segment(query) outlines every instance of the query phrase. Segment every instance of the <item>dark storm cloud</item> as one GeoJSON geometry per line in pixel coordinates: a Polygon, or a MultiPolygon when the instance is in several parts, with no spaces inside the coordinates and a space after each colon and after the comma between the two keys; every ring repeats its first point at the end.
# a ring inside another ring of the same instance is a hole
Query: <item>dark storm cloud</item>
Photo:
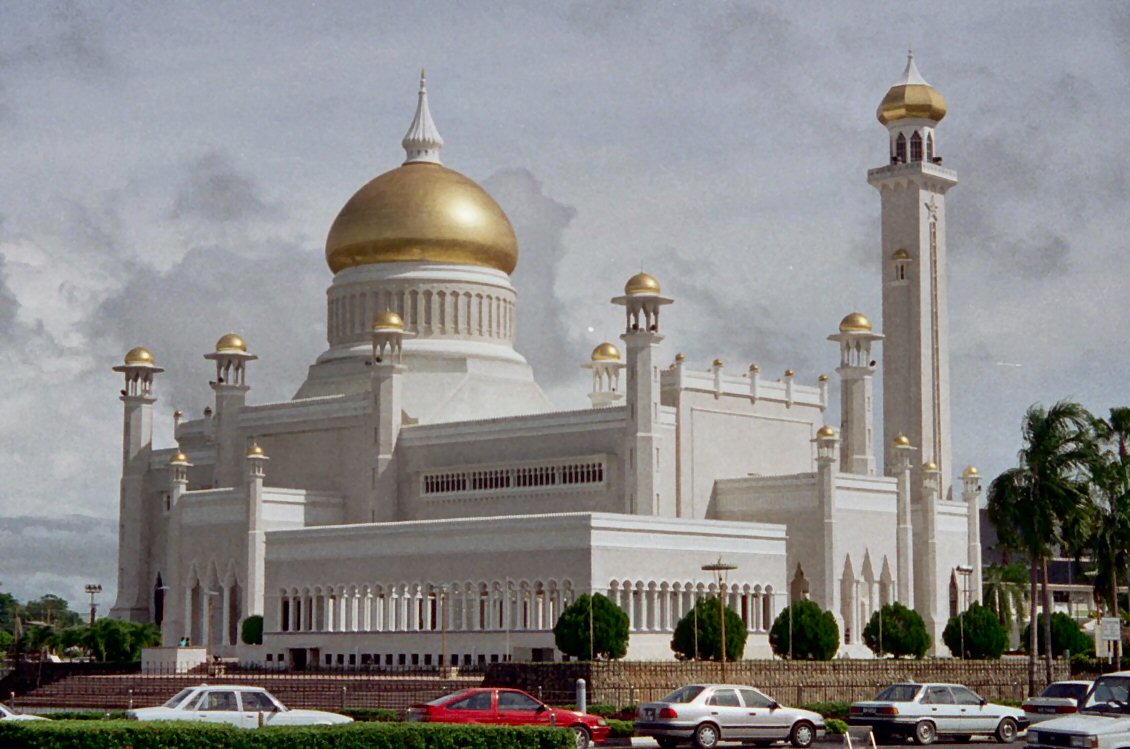
{"type": "Polygon", "coordinates": [[[271,211],[260,195],[258,185],[250,178],[236,170],[229,156],[213,149],[199,157],[191,166],[188,174],[179,187],[175,197],[172,214],[174,218],[194,218],[217,223],[238,222],[260,217],[271,211]]]}

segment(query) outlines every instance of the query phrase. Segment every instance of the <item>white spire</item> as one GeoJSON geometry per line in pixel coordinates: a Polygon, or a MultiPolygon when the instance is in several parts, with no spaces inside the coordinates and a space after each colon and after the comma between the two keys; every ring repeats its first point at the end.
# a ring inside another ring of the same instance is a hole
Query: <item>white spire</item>
{"type": "Polygon", "coordinates": [[[426,72],[421,69],[421,75],[417,109],[412,123],[402,141],[407,157],[405,163],[417,163],[422,162],[440,164],[439,152],[445,144],[433,120],[428,107],[426,84],[426,72]]]}
{"type": "Polygon", "coordinates": [[[908,61],[901,80],[895,85],[929,85],[921,76],[915,64],[913,50],[908,50],[908,61]]]}

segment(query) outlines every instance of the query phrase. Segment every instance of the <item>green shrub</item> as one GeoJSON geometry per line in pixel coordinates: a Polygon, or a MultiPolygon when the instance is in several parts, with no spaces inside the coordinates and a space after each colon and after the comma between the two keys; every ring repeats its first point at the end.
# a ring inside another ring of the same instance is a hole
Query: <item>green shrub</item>
{"type": "Polygon", "coordinates": [[[873,613],[863,632],[863,639],[868,648],[877,655],[891,654],[896,657],[911,656],[921,659],[929,649],[931,640],[921,615],[900,603],[896,602],[884,606],[873,613]]]}
{"type": "Polygon", "coordinates": [[[241,631],[241,639],[243,643],[251,645],[261,645],[263,637],[263,617],[260,615],[252,615],[243,620],[241,631]]]}
{"type": "Polygon", "coordinates": [[[1006,630],[992,610],[978,603],[973,603],[967,610],[949,620],[943,634],[943,641],[955,656],[970,659],[999,659],[1007,645],[1008,635],[1006,630]]]}
{"type": "Polygon", "coordinates": [[[826,730],[827,735],[842,735],[847,733],[848,725],[844,720],[833,718],[825,720],[826,730]]]}
{"type": "Polygon", "coordinates": [[[42,721],[28,722],[6,721],[0,724],[0,745],[7,749],[160,749],[170,747],[181,749],[405,749],[453,749],[573,749],[575,742],[572,732],[565,728],[518,727],[401,723],[355,723],[341,726],[269,727],[257,730],[242,730],[227,725],[181,722],[120,721],[42,721]]]}
{"type": "Polygon", "coordinates": [[[359,722],[396,722],[402,720],[400,712],[398,710],[387,708],[347,708],[334,711],[348,716],[359,722]]]}
{"type": "Polygon", "coordinates": [[[555,644],[561,652],[582,660],[594,660],[594,655],[589,648],[595,649],[595,657],[617,659],[626,656],[629,636],[629,620],[627,614],[609,598],[599,593],[591,597],[587,594],[582,595],[562,612],[554,628],[555,644]]]}
{"type": "MultiPolygon", "coordinates": [[[[1083,631],[1079,624],[1068,614],[1061,612],[1054,612],[1051,618],[1052,640],[1052,652],[1054,656],[1061,656],[1067,649],[1072,653],[1094,652],[1094,640],[1083,631]]],[[[1042,654],[1046,651],[1044,628],[1044,614],[1040,613],[1038,617],[1038,652],[1042,654]]],[[[1021,647],[1027,652],[1030,642],[1030,624],[1025,628],[1021,638],[1021,647]]]]}
{"type": "Polygon", "coordinates": [[[610,729],[609,738],[631,738],[634,734],[634,722],[626,720],[609,719],[608,722],[610,729]]]}
{"type": "Polygon", "coordinates": [[[588,704],[586,711],[589,714],[607,718],[622,711],[614,705],[601,703],[588,704]]]}
{"type": "Polygon", "coordinates": [[[827,719],[832,719],[847,720],[850,712],[850,702],[832,701],[834,702],[826,702],[808,703],[801,706],[801,709],[817,712],[827,719]]]}
{"type": "Polygon", "coordinates": [[[89,711],[68,711],[46,714],[45,717],[49,717],[53,720],[121,720],[125,719],[126,712],[122,710],[105,711],[91,710],[89,711]]]}
{"type": "Polygon", "coordinates": [[[817,660],[824,661],[832,659],[838,650],[840,641],[839,628],[832,613],[821,609],[818,604],[810,600],[800,600],[782,610],[772,625],[769,638],[774,653],[780,657],[802,660],[817,660]]]}
{"type": "MultiPolygon", "coordinates": [[[[697,659],[712,660],[721,660],[722,653],[720,603],[715,595],[698,601],[693,609],[688,611],[677,624],[671,642],[671,647],[678,659],[685,660],[697,659]],[[696,639],[695,629],[696,621],[698,630],[696,639]]],[[[744,654],[747,632],[744,622],[735,611],[727,606],[725,612],[726,659],[730,661],[741,660],[744,654]]]]}

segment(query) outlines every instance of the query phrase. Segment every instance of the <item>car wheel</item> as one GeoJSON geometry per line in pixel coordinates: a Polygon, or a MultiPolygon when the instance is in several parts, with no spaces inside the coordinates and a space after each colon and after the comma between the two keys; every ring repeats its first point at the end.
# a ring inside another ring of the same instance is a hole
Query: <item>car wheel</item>
{"type": "Polygon", "coordinates": [[[1001,743],[1009,743],[1015,740],[1018,730],[1016,722],[1011,718],[1006,717],[1002,719],[997,728],[995,734],[997,741],[1001,743]]]}
{"type": "Polygon", "coordinates": [[[584,727],[578,726],[573,726],[573,730],[575,735],[575,743],[576,749],[588,749],[590,742],[590,736],[588,732],[584,727]]]}
{"type": "Polygon", "coordinates": [[[930,745],[936,738],[936,727],[932,722],[924,720],[915,725],[913,738],[916,744],[921,745],[930,745]]]}
{"type": "Polygon", "coordinates": [[[676,749],[680,742],[677,739],[668,737],[660,737],[655,739],[660,749],[676,749]]]}
{"type": "Polygon", "coordinates": [[[718,745],[720,738],[718,727],[711,723],[703,723],[698,726],[695,731],[693,737],[694,745],[699,749],[713,749],[718,745]]]}
{"type": "Polygon", "coordinates": [[[815,729],[813,725],[806,721],[798,721],[793,727],[790,733],[789,740],[792,746],[801,749],[806,749],[812,744],[815,737],[815,729]]]}

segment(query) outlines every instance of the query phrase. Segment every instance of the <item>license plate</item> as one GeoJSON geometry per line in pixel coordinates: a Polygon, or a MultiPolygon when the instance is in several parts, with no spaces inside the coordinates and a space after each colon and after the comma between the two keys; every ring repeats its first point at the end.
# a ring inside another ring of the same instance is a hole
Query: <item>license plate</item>
{"type": "Polygon", "coordinates": [[[655,710],[652,708],[645,708],[645,717],[650,720],[650,719],[654,719],[655,715],[655,710]]]}
{"type": "Polygon", "coordinates": [[[1056,712],[1055,707],[1039,707],[1037,712],[1043,714],[1052,714],[1056,712]]]}
{"type": "Polygon", "coordinates": [[[870,715],[874,715],[876,712],[875,708],[864,708],[863,710],[863,714],[870,715]]]}

